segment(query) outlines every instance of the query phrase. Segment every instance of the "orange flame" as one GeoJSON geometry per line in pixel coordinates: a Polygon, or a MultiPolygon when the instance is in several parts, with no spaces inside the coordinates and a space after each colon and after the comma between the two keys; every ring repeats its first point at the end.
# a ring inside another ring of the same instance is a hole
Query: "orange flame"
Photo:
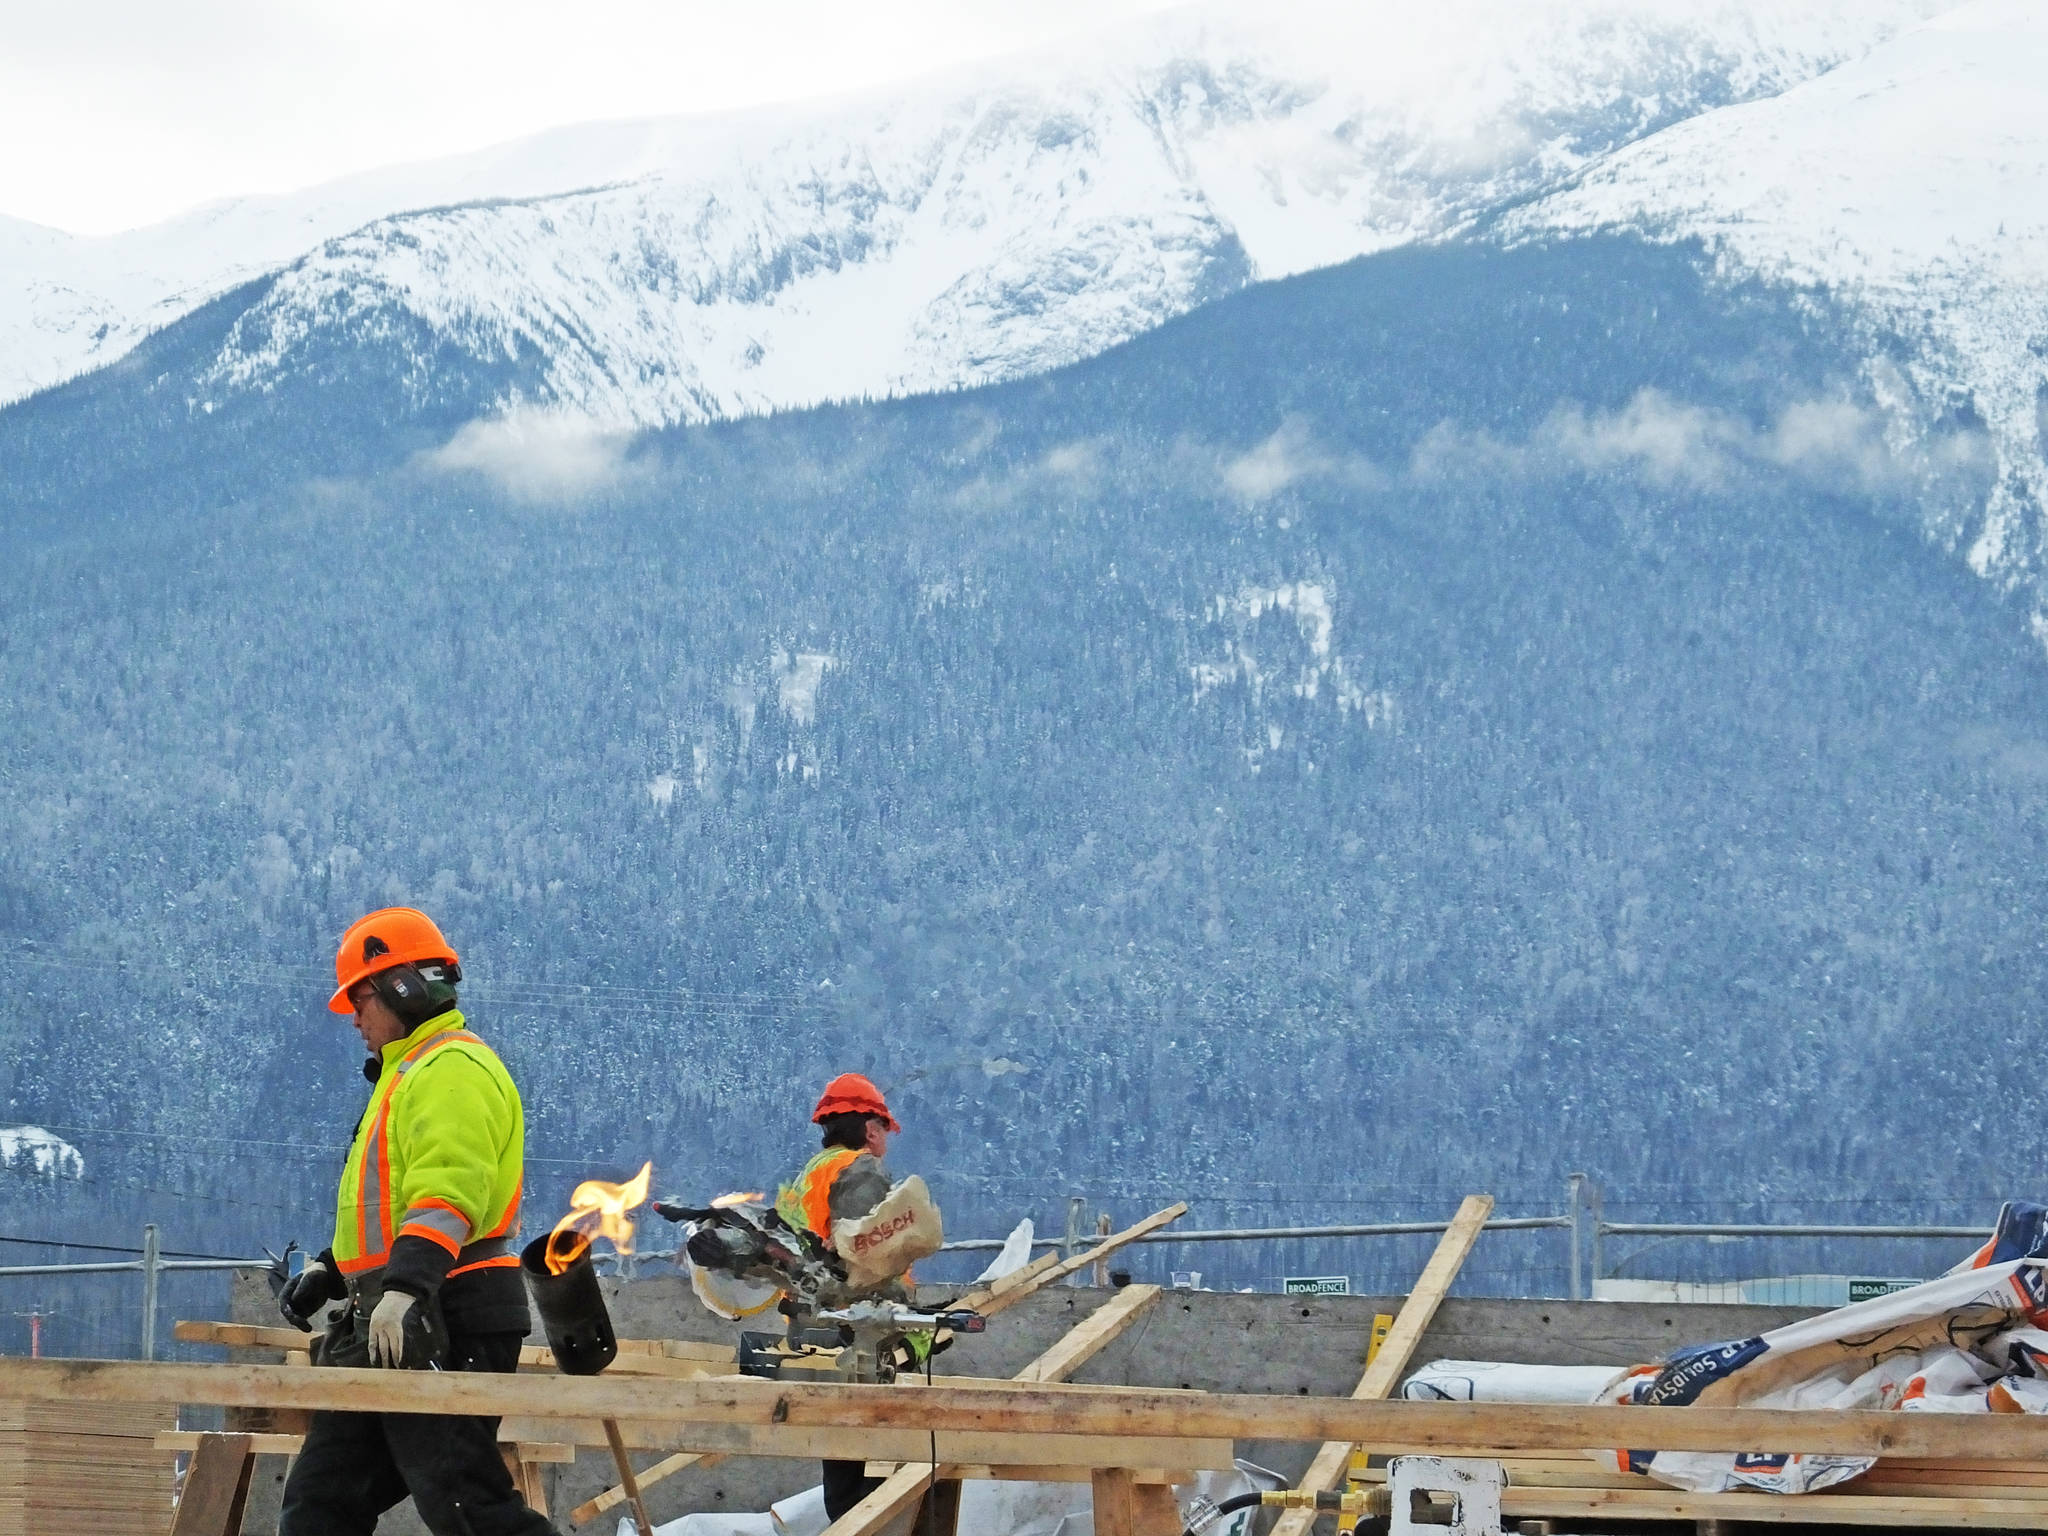
{"type": "Polygon", "coordinates": [[[634,1225],[628,1213],[646,1200],[651,1176],[651,1161],[644,1164],[637,1177],[621,1185],[599,1180],[585,1180],[573,1191],[571,1211],[554,1228],[544,1252],[549,1273],[560,1275],[583,1256],[598,1235],[607,1238],[621,1255],[633,1252],[634,1225]]]}
{"type": "Polygon", "coordinates": [[[728,1209],[744,1204],[759,1203],[766,1199],[764,1192],[732,1192],[715,1198],[709,1205],[714,1209],[728,1209]]]}

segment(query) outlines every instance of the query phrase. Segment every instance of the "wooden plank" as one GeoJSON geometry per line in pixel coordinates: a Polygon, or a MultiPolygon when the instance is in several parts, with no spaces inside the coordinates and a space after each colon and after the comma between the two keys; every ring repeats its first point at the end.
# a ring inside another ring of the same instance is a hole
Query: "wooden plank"
{"type": "MultiPolygon", "coordinates": [[[[1373,1352],[1352,1397],[1359,1401],[1383,1400],[1391,1396],[1437,1309],[1477,1239],[1495,1203],[1490,1195],[1469,1195],[1462,1202],[1385,1337],[1373,1352]]],[[[1335,1440],[1323,1443],[1297,1487],[1302,1490],[1320,1492],[1338,1488],[1345,1478],[1355,1443],[1335,1440]]],[[[1313,1510],[1289,1510],[1275,1523],[1270,1536],[1306,1536],[1317,1517],[1313,1510]]]]}
{"type": "MultiPolygon", "coordinates": [[[[1012,1481],[1086,1483],[1091,1481],[1094,1469],[1086,1467],[1064,1467],[1021,1465],[949,1464],[947,1470],[957,1470],[961,1481],[1012,1481]]],[[[1140,1487],[1151,1485],[1173,1487],[1193,1482],[1197,1474],[1194,1468],[1130,1468],[1140,1487]]],[[[865,1476],[885,1479],[899,1469],[899,1463],[884,1460],[866,1462],[865,1476]]]]}
{"type": "Polygon", "coordinates": [[[1111,1383],[1079,1383],[1068,1381],[1026,1381],[1013,1378],[994,1378],[944,1374],[935,1376],[929,1384],[923,1377],[899,1377],[893,1385],[898,1390],[918,1390],[928,1386],[945,1388],[970,1387],[996,1391],[1029,1391],[1041,1393],[1060,1392],[1081,1395],[1126,1393],[1135,1394],[1178,1393],[1193,1397],[1203,1395],[1201,1388],[1157,1388],[1111,1383]]]}
{"type": "Polygon", "coordinates": [[[249,1434],[205,1434],[194,1452],[171,1528],[171,1536],[239,1536],[254,1463],[249,1434]]]}
{"type": "MultiPolygon", "coordinates": [[[[1206,1467],[1230,1465],[1233,1442],[1219,1438],[1146,1438],[1135,1442],[1124,1436],[1016,1435],[970,1431],[691,1424],[621,1419],[621,1436],[629,1451],[716,1452],[733,1456],[811,1459],[888,1460],[926,1465],[935,1440],[942,1462],[1094,1466],[1128,1464],[1135,1458],[1148,1464],[1206,1467]]],[[[523,1437],[552,1438],[598,1450],[609,1448],[595,1420],[504,1420],[500,1434],[513,1430],[523,1437]]]]}
{"type": "MultiPolygon", "coordinates": [[[[705,1467],[716,1465],[725,1459],[723,1453],[678,1453],[667,1457],[636,1474],[643,1489],[693,1465],[705,1467]]],[[[568,1518],[572,1524],[584,1524],[627,1500],[628,1494],[624,1485],[618,1485],[608,1489],[570,1511],[568,1518]]]]}
{"type": "Polygon", "coordinates": [[[544,1467],[542,1463],[530,1460],[519,1460],[515,1476],[515,1484],[523,1500],[531,1510],[546,1518],[549,1514],[544,1467]]]}
{"type": "MultiPolygon", "coordinates": [[[[928,1484],[944,1477],[958,1477],[958,1470],[941,1470],[969,1462],[1097,1465],[1091,1458],[1068,1455],[975,1454],[968,1449],[964,1436],[946,1435],[943,1442],[934,1432],[929,1462],[905,1464],[826,1530],[826,1536],[873,1536],[918,1500],[928,1484]]],[[[1158,1286],[1128,1288],[1080,1323],[1016,1374],[1017,1382],[1037,1383],[1065,1378],[1114,1340],[1161,1293],[1158,1286]]],[[[1123,1466],[1133,1459],[1126,1445],[1111,1452],[1117,1459],[1110,1464],[1123,1466]]],[[[1184,1205],[1156,1214],[1160,1226],[1185,1211],[1184,1205]]],[[[1178,1465],[1184,1458],[1160,1458],[1178,1465]]],[[[924,1394],[933,1395],[937,1390],[928,1385],[924,1394]]]]}
{"type": "Polygon", "coordinates": [[[638,1536],[651,1536],[654,1529],[642,1498],[638,1481],[631,1465],[618,1423],[615,1419],[605,1419],[603,1426],[626,1503],[630,1506],[638,1536]]]}
{"type": "Polygon", "coordinates": [[[1158,1285],[1132,1285],[1119,1291],[1017,1374],[1014,1380],[1020,1383],[1060,1383],[1122,1334],[1162,1295],[1158,1285]]]}
{"type": "MultiPolygon", "coordinates": [[[[518,1443],[507,1441],[506,1445],[518,1460],[557,1464],[570,1463],[576,1459],[576,1447],[570,1443],[553,1441],[518,1443]]],[[[303,1447],[303,1434],[248,1432],[254,1454],[296,1456],[303,1447]]],[[[168,1430],[157,1432],[153,1438],[153,1448],[162,1452],[191,1452],[197,1449],[206,1432],[168,1430]]]]}
{"type": "Polygon", "coordinates": [[[778,1383],[739,1377],[698,1380],[409,1372],[368,1369],[12,1358],[0,1375],[0,1398],[36,1403],[179,1403],[601,1420],[606,1417],[704,1425],[929,1429],[943,1427],[983,1433],[1111,1435],[1143,1439],[1206,1438],[1369,1443],[1380,1453],[1461,1452],[1480,1445],[1508,1449],[1571,1449],[1623,1445],[1646,1449],[1789,1451],[1925,1458],[2048,1460],[2048,1415],[1966,1415],[1687,1406],[1681,1410],[1609,1405],[1378,1401],[1273,1395],[993,1390],[939,1386],[908,1392],[889,1386],[778,1383]]]}
{"type": "MultiPolygon", "coordinates": [[[[302,1435],[244,1432],[241,1437],[248,1442],[251,1454],[296,1456],[304,1443],[302,1435]]],[[[161,1431],[153,1437],[153,1448],[161,1452],[182,1453],[196,1453],[209,1434],[198,1431],[161,1431]]]]}
{"type": "Polygon", "coordinates": [[[1136,1486],[1132,1472],[1125,1468],[1104,1468],[1095,1470],[1092,1481],[1093,1536],[1139,1536],[1136,1512],[1136,1486]]]}
{"type": "Polygon", "coordinates": [[[1140,1482],[1134,1488],[1134,1520],[1139,1536],[1180,1536],[1184,1528],[1178,1504],[1171,1487],[1140,1482]]]}
{"type": "Polygon", "coordinates": [[[235,1348],[268,1349],[289,1353],[306,1353],[319,1335],[281,1326],[250,1325],[208,1320],[179,1320],[173,1323],[173,1336],[179,1341],[235,1348]]]}
{"type": "MultiPolygon", "coordinates": [[[[688,1379],[692,1376],[721,1373],[704,1367],[734,1367],[735,1353],[731,1346],[699,1341],[659,1339],[654,1340],[618,1339],[618,1356],[609,1369],[615,1373],[667,1375],[688,1379]]],[[[306,1356],[316,1335],[286,1327],[231,1323],[208,1320],[178,1320],[173,1326],[174,1337],[181,1341],[233,1348],[276,1350],[288,1356],[306,1356]]],[[[520,1361],[523,1368],[554,1370],[556,1362],[547,1346],[531,1345],[522,1347],[520,1361]]]]}
{"type": "MultiPolygon", "coordinates": [[[[1116,1338],[1161,1294],[1159,1286],[1127,1286],[1111,1301],[1093,1313],[1025,1369],[1011,1385],[1056,1384],[1116,1338]]],[[[591,1511],[589,1518],[619,1503],[624,1482],[577,1508],[591,1511]]],[[[692,1463],[691,1459],[673,1456],[659,1466],[680,1470],[692,1463]]],[[[670,1474],[651,1469],[641,1478],[644,1486],[670,1474]]],[[[573,1513],[572,1520],[581,1523],[573,1513]]]]}
{"type": "Polygon", "coordinates": [[[1178,1220],[1188,1209],[1183,1202],[1160,1210],[1072,1258],[1062,1261],[1050,1253],[982,1290],[961,1298],[958,1305],[990,1317],[1021,1300],[1026,1296],[1108,1256],[1115,1251],[1178,1220]]]}

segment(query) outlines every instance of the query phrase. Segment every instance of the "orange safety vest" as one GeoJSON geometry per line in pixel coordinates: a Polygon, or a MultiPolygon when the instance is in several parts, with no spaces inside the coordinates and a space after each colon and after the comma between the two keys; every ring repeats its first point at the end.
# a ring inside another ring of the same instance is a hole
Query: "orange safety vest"
{"type": "Polygon", "coordinates": [[[829,1244],[831,1237],[830,1192],[839,1172],[864,1153],[857,1149],[830,1147],[822,1150],[809,1161],[793,1181],[780,1187],[775,1210],[789,1226],[813,1232],[829,1244]]]}
{"type": "Polygon", "coordinates": [[[419,1236],[442,1246],[456,1261],[449,1278],[474,1269],[517,1265],[519,1257],[500,1242],[517,1231],[523,1178],[523,1114],[515,1085],[501,1062],[480,1037],[464,1029],[461,1013],[450,1010],[384,1050],[384,1066],[345,1163],[340,1186],[332,1252],[344,1276],[359,1276],[387,1264],[396,1236],[419,1236]],[[484,1068],[483,1073],[420,1072],[422,1064],[452,1051],[484,1068]],[[488,1242],[487,1251],[464,1252],[488,1242]]]}

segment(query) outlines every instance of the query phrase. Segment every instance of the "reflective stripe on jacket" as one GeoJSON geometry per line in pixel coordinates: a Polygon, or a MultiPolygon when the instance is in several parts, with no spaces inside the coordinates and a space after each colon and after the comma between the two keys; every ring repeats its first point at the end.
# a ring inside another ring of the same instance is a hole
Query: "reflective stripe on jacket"
{"type": "Polygon", "coordinates": [[[452,1010],[422,1024],[404,1039],[383,1048],[381,1073],[355,1134],[340,1182],[332,1251],[343,1276],[356,1277],[387,1263],[400,1240],[417,1237],[445,1251],[449,1267],[437,1279],[479,1268],[517,1265],[517,1256],[498,1243],[479,1262],[455,1265],[466,1245],[511,1236],[517,1232],[523,1172],[523,1113],[516,1087],[495,1052],[465,1027],[462,1013],[452,1010]]]}
{"type": "Polygon", "coordinates": [[[781,1187],[776,1203],[776,1211],[789,1226],[817,1234],[829,1244],[831,1236],[830,1196],[833,1183],[844,1169],[863,1154],[862,1150],[828,1146],[814,1156],[791,1182],[781,1187]]]}

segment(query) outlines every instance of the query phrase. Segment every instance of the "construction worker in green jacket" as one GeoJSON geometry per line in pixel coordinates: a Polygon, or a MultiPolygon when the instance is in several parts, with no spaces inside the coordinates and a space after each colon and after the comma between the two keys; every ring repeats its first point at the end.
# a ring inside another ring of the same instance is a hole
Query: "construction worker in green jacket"
{"type": "MultiPolygon", "coordinates": [[[[302,1328],[329,1302],[347,1302],[314,1351],[319,1364],[513,1372],[530,1322],[516,1244],[523,1173],[524,1118],[517,1088],[497,1055],[470,1029],[455,1002],[460,960],[432,920],[412,908],[372,912],[348,929],[337,953],[332,1011],[351,1015],[369,1053],[364,1069],[374,1086],[343,1168],[332,1245],[287,1285],[279,1301],[287,1318],[302,1328]]],[[[284,1489],[279,1536],[371,1536],[382,1513],[409,1495],[434,1536],[539,1536],[554,1528],[523,1502],[497,1449],[495,1417],[317,1412],[284,1489]]]]}

